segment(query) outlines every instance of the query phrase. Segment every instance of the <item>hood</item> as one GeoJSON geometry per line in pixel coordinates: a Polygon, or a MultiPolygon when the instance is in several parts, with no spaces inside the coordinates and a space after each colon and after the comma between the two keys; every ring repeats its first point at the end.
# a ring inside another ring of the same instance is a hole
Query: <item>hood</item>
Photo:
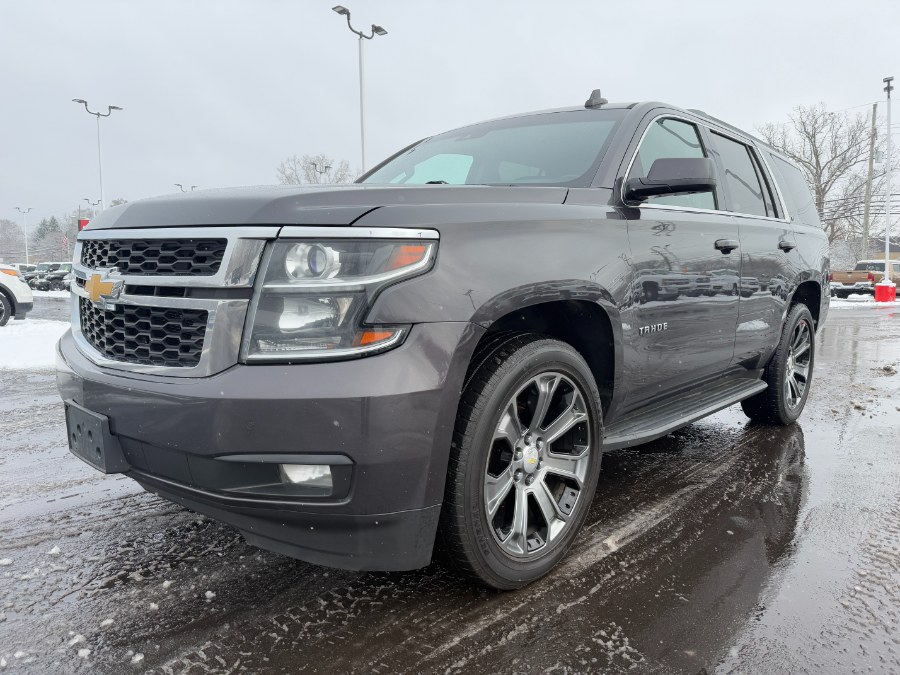
{"type": "Polygon", "coordinates": [[[291,186],[274,186],[209,190],[150,198],[111,208],[103,212],[89,224],[88,229],[241,225],[298,225],[343,226],[351,225],[370,210],[395,205],[525,203],[563,203],[567,194],[567,187],[504,186],[452,186],[444,185],[394,186],[351,184],[347,185],[291,186]]]}

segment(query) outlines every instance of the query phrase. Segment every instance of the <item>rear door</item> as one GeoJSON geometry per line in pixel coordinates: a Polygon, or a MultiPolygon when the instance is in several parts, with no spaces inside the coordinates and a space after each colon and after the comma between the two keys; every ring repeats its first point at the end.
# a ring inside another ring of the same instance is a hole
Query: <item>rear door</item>
{"type": "MultiPolygon", "coordinates": [[[[727,369],[732,360],[739,298],[733,294],[731,284],[716,293],[712,286],[713,272],[735,284],[739,278],[738,230],[733,218],[719,211],[720,196],[715,193],[700,194],[651,198],[637,207],[622,209],[627,221],[633,272],[629,309],[623,314],[629,385],[625,406],[633,408],[727,369]],[[732,242],[736,248],[716,248],[724,242],[732,242]]],[[[646,175],[655,159],[672,157],[706,157],[708,153],[697,124],[686,118],[674,115],[655,116],[646,126],[638,146],[629,163],[626,178],[646,175]]]]}
{"type": "Polygon", "coordinates": [[[713,129],[709,132],[710,152],[719,164],[726,204],[738,228],[741,247],[740,264],[740,300],[735,342],[734,362],[754,368],[766,362],[780,339],[781,326],[797,271],[795,250],[797,246],[792,226],[786,218],[771,177],[755,147],[739,137],[722,130],[713,129]]]}

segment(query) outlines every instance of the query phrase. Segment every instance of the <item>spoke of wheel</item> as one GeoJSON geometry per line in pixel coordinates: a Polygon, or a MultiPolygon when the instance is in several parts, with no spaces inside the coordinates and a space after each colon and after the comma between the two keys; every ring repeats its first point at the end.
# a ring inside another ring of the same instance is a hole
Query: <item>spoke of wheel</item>
{"type": "Polygon", "coordinates": [[[522,427],[518,415],[515,398],[509,402],[498,424],[495,432],[494,439],[502,438],[508,442],[511,448],[514,448],[522,435],[522,427]]]}
{"type": "Polygon", "coordinates": [[[791,399],[791,405],[794,405],[800,396],[798,391],[797,384],[792,375],[788,380],[788,384],[790,392],[789,398],[791,399]]]}
{"type": "Polygon", "coordinates": [[[535,432],[540,430],[547,414],[554,394],[561,379],[559,375],[543,375],[536,379],[536,383],[539,393],[538,399],[535,408],[535,412],[530,424],[530,430],[535,432]]]}
{"type": "Polygon", "coordinates": [[[808,340],[808,330],[805,323],[798,324],[798,327],[792,345],[792,350],[796,353],[802,345],[803,346],[808,340]]]}
{"type": "Polygon", "coordinates": [[[510,533],[504,543],[507,549],[515,553],[522,554],[527,553],[527,539],[526,541],[528,523],[527,508],[527,495],[522,489],[516,489],[515,502],[512,524],[510,533]]]}
{"type": "Polygon", "coordinates": [[[562,436],[573,427],[580,422],[586,419],[587,415],[583,408],[580,396],[576,396],[568,408],[541,433],[546,443],[551,444],[562,436]]]}
{"type": "Polygon", "coordinates": [[[568,517],[559,510],[556,502],[550,494],[548,488],[542,480],[533,492],[535,499],[548,527],[548,531],[552,532],[555,528],[553,526],[555,521],[560,520],[565,521],[568,517]]]}
{"type": "Polygon", "coordinates": [[[804,382],[808,379],[809,365],[802,365],[795,362],[793,373],[795,376],[798,375],[802,378],[804,382]]]}
{"type": "Polygon", "coordinates": [[[796,372],[792,377],[797,394],[798,399],[802,396],[805,390],[805,381],[798,378],[798,374],[796,372]]]}
{"type": "Polygon", "coordinates": [[[586,467],[588,459],[588,451],[586,447],[579,455],[570,455],[548,454],[543,460],[542,466],[550,473],[573,480],[578,484],[579,488],[583,485],[586,467]]]}
{"type": "Polygon", "coordinates": [[[485,494],[486,506],[489,521],[493,519],[500,505],[502,504],[513,484],[512,466],[508,466],[499,476],[494,477],[487,474],[485,484],[485,494]]]}

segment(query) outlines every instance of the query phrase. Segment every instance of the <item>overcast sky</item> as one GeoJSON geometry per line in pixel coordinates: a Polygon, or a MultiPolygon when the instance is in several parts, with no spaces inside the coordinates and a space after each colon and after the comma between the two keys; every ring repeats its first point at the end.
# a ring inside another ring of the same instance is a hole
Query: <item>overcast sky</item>
{"type": "MultiPolygon", "coordinates": [[[[104,197],[133,200],[174,191],[173,183],[207,187],[275,183],[275,167],[290,154],[326,154],[360,167],[357,44],[330,0],[0,0],[0,217],[22,222],[14,206],[33,207],[29,224],[99,198],[95,120],[70,99],[85,98],[94,110],[117,104],[125,109],[102,121],[104,197]]],[[[700,109],[746,129],[785,118],[793,106],[823,101],[833,110],[865,105],[882,97],[882,77],[900,74],[900,3],[892,1],[760,0],[632,1],[345,0],[356,28],[382,24],[390,34],[366,43],[367,157],[370,165],[417,138],[471,122],[523,111],[582,104],[594,87],[612,101],[657,100],[700,109]]]]}

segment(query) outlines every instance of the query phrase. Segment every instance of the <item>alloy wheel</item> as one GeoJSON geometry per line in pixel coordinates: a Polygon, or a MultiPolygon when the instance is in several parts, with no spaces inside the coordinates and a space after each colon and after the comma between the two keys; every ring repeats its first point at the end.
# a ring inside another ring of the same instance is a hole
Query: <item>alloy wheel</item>
{"type": "Polygon", "coordinates": [[[528,559],[542,555],[567,531],[586,482],[592,455],[590,421],[584,395],[573,380],[560,372],[545,372],[531,378],[506,402],[494,431],[484,473],[484,508],[486,519],[497,543],[510,557],[528,559]]]}
{"type": "Polygon", "coordinates": [[[795,409],[802,401],[808,385],[810,372],[811,350],[812,333],[809,325],[805,320],[801,320],[795,327],[791,337],[790,344],[786,361],[784,387],[785,402],[789,408],[795,409]]]}

